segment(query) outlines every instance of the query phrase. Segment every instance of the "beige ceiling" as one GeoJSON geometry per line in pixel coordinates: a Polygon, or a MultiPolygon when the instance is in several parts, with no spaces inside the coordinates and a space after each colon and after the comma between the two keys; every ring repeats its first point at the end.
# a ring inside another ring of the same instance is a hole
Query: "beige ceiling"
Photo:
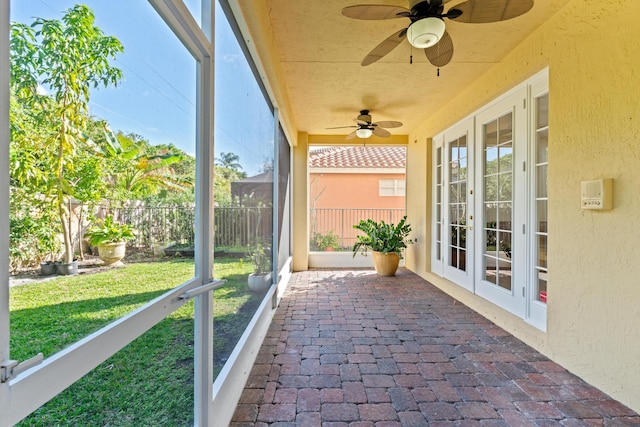
{"type": "MultiPolygon", "coordinates": [[[[408,0],[257,0],[249,1],[243,0],[236,3],[236,10],[242,10],[241,27],[250,46],[260,57],[259,67],[269,80],[279,79],[280,83],[273,86],[273,97],[282,110],[290,110],[286,114],[294,130],[316,135],[346,135],[351,129],[326,130],[330,127],[354,125],[353,120],[361,109],[370,109],[373,121],[394,120],[403,122],[404,126],[389,131],[395,135],[406,135],[447,100],[504,57],[517,45],[568,2],[568,0],[536,0],[533,9],[524,15],[509,21],[486,24],[469,24],[446,20],[447,30],[453,40],[455,49],[452,61],[438,72],[428,61],[422,51],[411,47],[406,41],[378,62],[365,67],[360,65],[363,58],[379,43],[409,23],[407,18],[378,21],[355,20],[344,17],[340,12],[344,7],[359,4],[381,4],[408,7],[408,0]]],[[[445,11],[462,1],[450,0],[445,11]]]]}

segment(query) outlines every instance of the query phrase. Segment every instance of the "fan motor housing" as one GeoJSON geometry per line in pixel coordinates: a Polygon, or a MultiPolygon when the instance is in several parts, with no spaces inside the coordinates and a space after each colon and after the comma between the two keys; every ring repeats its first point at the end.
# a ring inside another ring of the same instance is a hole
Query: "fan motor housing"
{"type": "Polygon", "coordinates": [[[442,19],[435,17],[428,17],[418,20],[410,25],[407,31],[407,39],[411,45],[417,48],[427,48],[436,44],[442,37],[445,31],[445,24],[442,19]]]}
{"type": "Polygon", "coordinates": [[[361,110],[359,115],[357,119],[365,122],[370,123],[372,122],[372,118],[370,114],[369,115],[369,110],[361,110]]]}

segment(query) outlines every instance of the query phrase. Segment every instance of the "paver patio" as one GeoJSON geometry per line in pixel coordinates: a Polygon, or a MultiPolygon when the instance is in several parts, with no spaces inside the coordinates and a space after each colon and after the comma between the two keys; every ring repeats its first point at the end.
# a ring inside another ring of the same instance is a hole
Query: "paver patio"
{"type": "Polygon", "coordinates": [[[384,426],[605,426],[640,425],[640,416],[569,372],[411,272],[401,269],[395,277],[380,277],[371,270],[313,270],[294,274],[260,351],[234,416],[232,426],[355,426],[359,427],[384,426]]]}

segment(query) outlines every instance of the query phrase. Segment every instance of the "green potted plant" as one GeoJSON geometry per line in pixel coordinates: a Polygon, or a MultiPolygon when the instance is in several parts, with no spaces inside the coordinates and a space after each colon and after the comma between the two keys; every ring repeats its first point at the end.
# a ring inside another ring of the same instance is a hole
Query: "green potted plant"
{"type": "Polygon", "coordinates": [[[412,227],[406,222],[406,216],[404,216],[397,225],[390,223],[388,224],[383,221],[363,220],[353,227],[365,234],[356,236],[356,241],[353,247],[353,257],[359,252],[366,256],[368,250],[371,250],[373,257],[373,262],[377,273],[386,276],[394,276],[400,260],[403,256],[403,250],[414,241],[408,237],[412,227]]]}
{"type": "Polygon", "coordinates": [[[319,233],[315,233],[312,240],[314,246],[317,250],[322,251],[333,251],[339,248],[339,237],[330,230],[325,234],[319,233]]]}
{"type": "Polygon", "coordinates": [[[124,258],[126,249],[126,242],[131,239],[135,238],[135,232],[129,225],[117,223],[110,214],[99,224],[92,227],[85,233],[84,237],[88,239],[90,245],[98,248],[98,253],[101,260],[107,265],[113,264],[124,258]]]}
{"type": "Polygon", "coordinates": [[[272,273],[271,270],[271,250],[270,246],[259,241],[258,240],[251,254],[251,260],[255,271],[248,276],[248,286],[251,291],[256,292],[260,292],[266,290],[271,284],[272,273]]]}

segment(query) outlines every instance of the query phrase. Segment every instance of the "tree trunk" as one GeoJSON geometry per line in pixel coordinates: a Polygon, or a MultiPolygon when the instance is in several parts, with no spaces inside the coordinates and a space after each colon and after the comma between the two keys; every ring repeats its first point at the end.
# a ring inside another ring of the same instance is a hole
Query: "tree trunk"
{"type": "Polygon", "coordinates": [[[58,211],[61,222],[63,234],[64,242],[64,246],[65,250],[63,263],[68,264],[73,261],[73,250],[71,240],[71,230],[69,229],[68,218],[68,214],[66,211],[64,203],[64,197],[61,190],[59,191],[58,198],[58,211]]]}
{"type": "Polygon", "coordinates": [[[64,263],[69,265],[73,260],[73,251],[71,239],[71,232],[68,221],[69,215],[65,206],[65,199],[63,187],[64,152],[64,148],[66,133],[66,127],[64,123],[65,117],[63,113],[62,118],[62,125],[58,136],[59,140],[58,142],[57,177],[57,203],[59,218],[61,222],[63,234],[65,252],[64,255],[64,263]]]}
{"type": "Polygon", "coordinates": [[[78,216],[78,233],[77,238],[79,249],[80,256],[80,260],[84,260],[83,239],[84,231],[83,227],[84,207],[84,203],[80,203],[80,208],[78,216]]]}

